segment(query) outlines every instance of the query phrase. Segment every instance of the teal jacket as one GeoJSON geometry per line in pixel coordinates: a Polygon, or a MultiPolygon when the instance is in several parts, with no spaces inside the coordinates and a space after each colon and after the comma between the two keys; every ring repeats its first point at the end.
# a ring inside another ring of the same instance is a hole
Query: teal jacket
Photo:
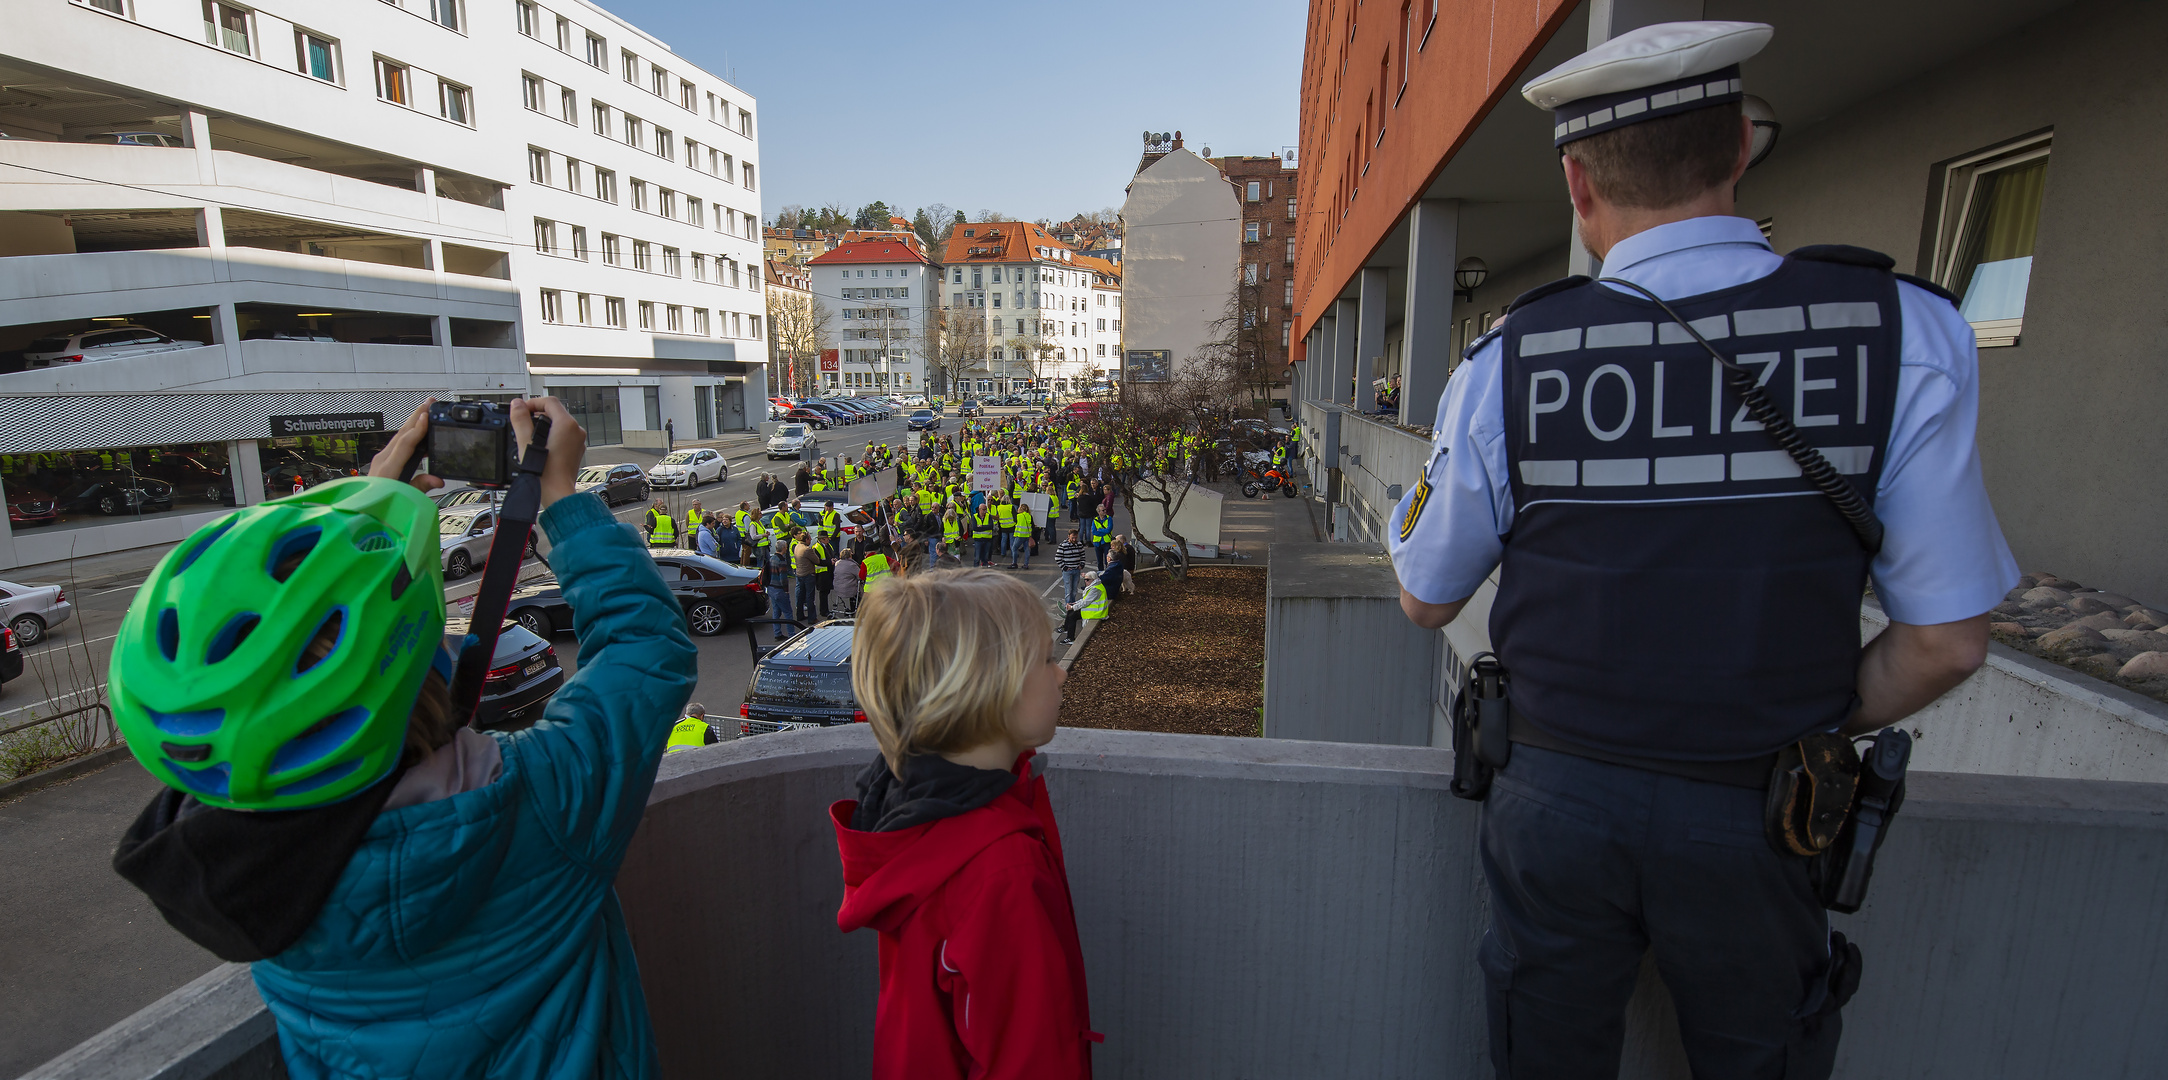
{"type": "Polygon", "coordinates": [[[297,1080],[355,1077],[647,1078],[659,1071],[637,965],[612,884],[647,801],[666,740],[696,681],[696,656],[680,609],[633,529],[616,521],[594,495],[561,499],[540,516],[580,643],[578,670],[548,705],[543,721],[520,733],[494,733],[504,758],[501,776],[484,788],[380,814],[311,928],[290,949],[253,965],[254,982],[276,1019],[289,1074],[297,1080]]]}

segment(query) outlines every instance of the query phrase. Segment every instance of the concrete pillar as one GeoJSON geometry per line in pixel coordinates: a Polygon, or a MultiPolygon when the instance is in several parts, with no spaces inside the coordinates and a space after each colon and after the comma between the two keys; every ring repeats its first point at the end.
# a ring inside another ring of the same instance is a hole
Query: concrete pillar
{"type": "MultiPolygon", "coordinates": [[[[1661,22],[1702,20],[1706,17],[1704,0],[1588,0],[1589,20],[1585,48],[1593,49],[1628,31],[1661,22]]],[[[1580,236],[1578,218],[1573,217],[1569,250],[1568,273],[1595,277],[1601,275],[1601,263],[1584,246],[1580,236]]],[[[1568,215],[1573,216],[1569,203],[1568,215]]]]}
{"type": "Polygon", "coordinates": [[[434,196],[436,192],[436,173],[432,167],[422,166],[416,169],[416,182],[417,190],[426,195],[434,196]]]}
{"type": "Polygon", "coordinates": [[[1457,261],[1458,200],[1423,199],[1411,210],[1402,342],[1403,376],[1400,421],[1411,428],[1433,426],[1438,402],[1454,359],[1452,351],[1454,274],[1457,261]]]}
{"type": "Polygon", "coordinates": [[[1358,300],[1338,299],[1334,304],[1332,364],[1327,400],[1336,404],[1355,404],[1354,387],[1358,341],[1358,300]]]}
{"type": "Polygon", "coordinates": [[[259,445],[256,441],[236,441],[226,443],[229,475],[235,486],[236,502],[238,506],[253,505],[264,501],[264,480],[260,462],[259,445]]]}
{"type": "Polygon", "coordinates": [[[197,110],[188,110],[183,113],[182,121],[184,142],[190,147],[195,149],[200,182],[207,184],[216,184],[215,159],[207,114],[197,110]]]}
{"type": "Polygon", "coordinates": [[[1366,267],[1359,274],[1358,325],[1353,404],[1359,412],[1376,412],[1374,381],[1385,375],[1386,351],[1385,331],[1389,304],[1389,269],[1366,267]]]}

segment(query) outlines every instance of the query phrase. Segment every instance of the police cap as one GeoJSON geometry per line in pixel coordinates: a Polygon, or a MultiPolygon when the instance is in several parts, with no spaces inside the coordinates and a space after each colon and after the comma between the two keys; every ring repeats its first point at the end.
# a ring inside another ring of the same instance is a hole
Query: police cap
{"type": "Polygon", "coordinates": [[[1696,21],[1653,24],[1627,32],[1533,79],[1523,87],[1522,94],[1531,104],[1554,111],[1554,145],[1560,145],[1626,125],[1744,99],[1739,63],[1763,50],[1775,31],[1770,25],[1750,22],[1696,21]]]}

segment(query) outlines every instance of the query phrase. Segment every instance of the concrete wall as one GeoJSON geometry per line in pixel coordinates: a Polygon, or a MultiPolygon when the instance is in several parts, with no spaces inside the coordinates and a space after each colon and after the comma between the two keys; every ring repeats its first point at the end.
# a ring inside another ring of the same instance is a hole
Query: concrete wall
{"type": "Polygon", "coordinates": [[[2168,447],[2168,381],[2159,377],[2162,352],[2158,320],[2133,314],[2155,311],[2168,277],[2158,253],[2168,244],[2168,207],[2152,197],[2165,163],[2160,140],[2139,135],[2168,105],[2168,73],[2156,61],[2154,45],[2168,35],[2168,8],[2146,3],[2098,2],[2072,5],[1977,52],[1811,126],[1788,124],[1778,151],[1740,186],[1742,215],[1773,218],[1778,250],[1810,243],[1850,243],[1888,252],[1908,272],[1919,267],[1941,162],[2049,128],[2054,139],[2021,343],[1981,351],[1981,449],[1986,478],[2007,537],[2021,564],[2136,597],[2168,601],[2168,561],[2158,557],[2168,526],[2168,500],[2134,482],[2122,463],[2157,459],[2168,447]],[[2101,83],[2101,72],[2119,73],[2112,86],[2101,83]]]}
{"type": "MultiPolygon", "coordinates": [[[[1049,748],[1048,781],[1061,821],[1092,995],[1096,1076],[1282,1078],[1489,1075],[1476,947],[1487,919],[1475,848],[1478,807],[1447,794],[1448,751],[1066,729],[1049,748]]],[[[1863,912],[1831,920],[1865,950],[1865,984],[1847,1012],[1839,1077],[2150,1077],[2168,1050],[2168,975],[2159,913],[2168,899],[2168,786],[1915,774],[1863,912]]],[[[848,727],[722,744],[668,757],[617,886],[640,956],[666,1076],[862,1076],[868,1072],[876,969],[873,936],[836,932],[841,885],[825,803],[850,793],[850,777],[874,753],[870,732],[848,727]]],[[[263,1074],[270,1027],[239,968],[221,969],[29,1075],[41,1080],[160,1076],[235,1078],[263,1074]]],[[[1684,1078],[1665,993],[1646,967],[1630,1013],[1624,1078],[1684,1078]]]]}
{"type": "Polygon", "coordinates": [[[1206,343],[1214,339],[1211,324],[1225,315],[1240,257],[1241,209],[1233,188],[1215,167],[1184,148],[1159,159],[1132,179],[1122,211],[1126,242],[1120,315],[1124,321],[1120,337],[1123,349],[1167,349],[1176,365],[1197,357],[1206,343]]]}
{"type": "Polygon", "coordinates": [[[1411,745],[1431,744],[1432,671],[1440,656],[1435,635],[1409,623],[1399,608],[1397,579],[1381,546],[1374,544],[1277,544],[1270,546],[1263,729],[1266,738],[1411,745]]]}

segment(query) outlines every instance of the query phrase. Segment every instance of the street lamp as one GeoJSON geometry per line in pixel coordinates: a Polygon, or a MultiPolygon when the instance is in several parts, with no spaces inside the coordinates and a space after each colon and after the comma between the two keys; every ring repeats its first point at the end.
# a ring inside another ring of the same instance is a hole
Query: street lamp
{"type": "Polygon", "coordinates": [[[1458,261],[1454,275],[1456,297],[1472,302],[1473,298],[1473,291],[1481,286],[1488,277],[1488,265],[1479,257],[1469,256],[1458,261]]]}

